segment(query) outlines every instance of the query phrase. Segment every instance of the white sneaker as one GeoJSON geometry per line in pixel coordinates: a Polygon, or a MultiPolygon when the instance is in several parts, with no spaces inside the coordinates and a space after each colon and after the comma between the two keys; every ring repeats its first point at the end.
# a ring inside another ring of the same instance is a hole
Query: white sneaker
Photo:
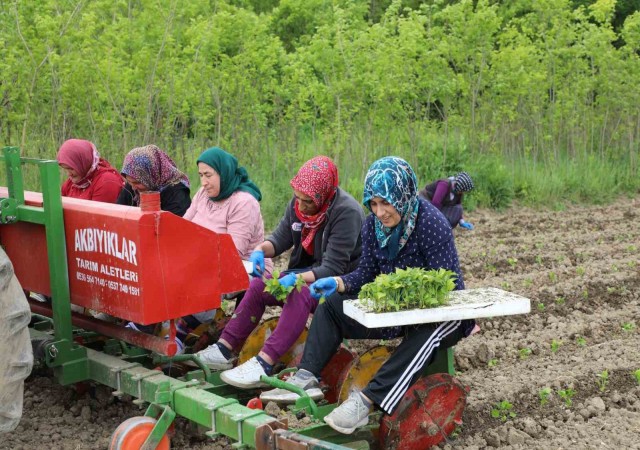
{"type": "MultiPolygon", "coordinates": [[[[320,387],[318,379],[309,372],[303,369],[301,369],[285,382],[304,389],[308,396],[314,400],[319,400],[325,397],[320,387]]],[[[264,402],[272,401],[278,403],[295,403],[300,396],[298,394],[288,390],[280,388],[276,388],[262,393],[259,398],[264,402]]]]}
{"type": "Polygon", "coordinates": [[[226,359],[220,350],[217,344],[213,344],[208,347],[200,351],[195,354],[201,361],[211,369],[220,370],[231,369],[233,366],[233,360],[226,359]]]}
{"type": "Polygon", "coordinates": [[[129,322],[124,327],[138,332],[142,332],[141,331],[134,322],[129,322]]]}
{"type": "Polygon", "coordinates": [[[220,375],[221,380],[230,385],[243,389],[255,388],[268,386],[268,385],[259,380],[262,375],[267,375],[262,366],[255,356],[251,358],[251,359],[233,369],[222,372],[220,375]]]}
{"type": "Polygon", "coordinates": [[[329,415],[325,416],[324,421],[332,428],[341,433],[348,434],[352,434],[355,430],[368,424],[368,417],[370,409],[364,402],[364,400],[359,392],[352,392],[347,400],[338,407],[333,410],[329,415]]]}

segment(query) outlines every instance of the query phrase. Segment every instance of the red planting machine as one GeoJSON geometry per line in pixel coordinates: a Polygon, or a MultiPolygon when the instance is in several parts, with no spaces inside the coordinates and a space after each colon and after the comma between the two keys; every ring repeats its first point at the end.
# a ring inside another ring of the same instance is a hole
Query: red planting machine
{"type": "MultiPolygon", "coordinates": [[[[359,355],[343,346],[322,374],[327,400],[318,404],[308,398],[301,398],[294,407],[296,413],[308,415],[312,420],[303,428],[288,430],[287,423],[243,404],[257,394],[230,387],[192,355],[176,355],[174,320],[183,316],[220,307],[222,295],[247,289],[247,274],[229,235],[214,233],[159,208],[159,193],[144,194],[140,208],[60,197],[57,162],[20,158],[17,147],[5,147],[0,155],[6,169],[7,187],[0,187],[0,242],[6,255],[0,250],[0,292],[12,292],[1,321],[17,340],[29,339],[35,354],[51,369],[60,383],[96,382],[112,387],[116,396],[127,394],[135,398],[134,402],[147,407],[145,414],[125,421],[113,434],[111,449],[170,448],[167,432],[176,414],[202,426],[212,438],[222,434],[236,441],[235,447],[266,449],[320,449],[371,448],[422,449],[440,443],[460,425],[467,391],[453,376],[452,352],[441,354],[428,370],[430,375],[421,379],[408,391],[393,417],[376,413],[368,426],[350,436],[339,435],[321,421],[351,389],[364,386],[392,351],[381,345],[359,355]],[[121,322],[132,321],[143,325],[170,322],[168,338],[142,333],[123,327],[121,322]],[[24,191],[22,166],[28,164],[38,169],[43,193],[24,191]],[[156,368],[168,364],[185,370],[168,374],[156,368]],[[46,301],[26,300],[34,292],[46,301]],[[15,277],[22,287],[16,296],[15,277]]],[[[241,362],[256,354],[273,320],[256,329],[240,355],[241,362]]],[[[31,368],[29,351],[18,351],[24,358],[14,364],[19,375],[0,380],[7,387],[10,381],[21,384],[31,368]]],[[[305,336],[282,363],[294,366],[305,336]]],[[[21,412],[21,398],[8,416],[15,427],[21,412]]],[[[270,377],[272,386],[287,387],[286,381],[270,377]]]]}

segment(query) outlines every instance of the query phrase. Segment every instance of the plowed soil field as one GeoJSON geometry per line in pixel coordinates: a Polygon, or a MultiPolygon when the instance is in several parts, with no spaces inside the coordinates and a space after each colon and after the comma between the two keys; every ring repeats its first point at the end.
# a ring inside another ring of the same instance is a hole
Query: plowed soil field
{"type": "MultiPolygon", "coordinates": [[[[466,217],[475,225],[475,231],[455,230],[456,239],[467,288],[496,286],[532,299],[532,312],[528,315],[480,320],[481,332],[461,342],[456,348],[456,367],[460,380],[470,388],[463,426],[440,448],[463,449],[501,448],[527,449],[640,449],[640,381],[632,374],[640,368],[640,200],[623,199],[611,205],[599,207],[570,207],[561,211],[541,211],[515,207],[505,212],[475,211],[466,217]]],[[[2,437],[0,449],[84,449],[107,448],[111,432],[126,418],[144,413],[128,401],[117,401],[104,386],[90,387],[86,390],[58,386],[45,371],[37,371],[26,381],[23,419],[17,430],[2,437]]],[[[231,448],[226,439],[212,442],[184,421],[178,420],[172,448],[222,449],[231,448]]]]}

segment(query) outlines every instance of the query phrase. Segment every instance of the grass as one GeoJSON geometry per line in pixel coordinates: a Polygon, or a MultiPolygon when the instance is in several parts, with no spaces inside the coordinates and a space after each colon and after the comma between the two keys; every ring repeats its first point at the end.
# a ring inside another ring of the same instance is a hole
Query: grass
{"type": "MultiPolygon", "coordinates": [[[[288,129],[270,131],[275,139],[267,141],[257,133],[247,133],[234,141],[210,142],[196,139],[173,142],[158,140],[157,145],[166,150],[176,161],[179,167],[189,175],[195,193],[199,184],[195,161],[202,150],[217,144],[235,155],[261,189],[263,196],[261,206],[266,229],[271,231],[278,222],[285,206],[292,196],[289,182],[303,162],[318,154],[326,154],[337,162],[342,187],[360,201],[362,197],[363,180],[367,169],[373,161],[383,156],[396,155],[407,159],[416,171],[420,188],[432,180],[452,175],[461,170],[469,172],[474,179],[476,190],[464,197],[467,212],[479,207],[502,210],[510,206],[514,200],[531,207],[551,207],[562,210],[567,204],[604,204],[618,196],[636,192],[640,187],[640,177],[624,159],[605,154],[596,156],[583,154],[552,157],[548,155],[535,159],[521,155],[509,155],[496,150],[485,153],[470,149],[464,138],[456,134],[449,134],[446,140],[440,129],[420,128],[409,138],[405,127],[394,126],[380,127],[373,132],[365,126],[354,125],[346,137],[316,130],[312,133],[303,125],[295,132],[289,124],[288,129]],[[285,136],[278,140],[274,136],[285,136]]],[[[124,154],[133,147],[145,144],[131,137],[126,144],[114,141],[111,135],[89,137],[95,141],[103,154],[116,168],[120,168],[124,154]]],[[[35,133],[27,137],[27,143],[22,151],[25,157],[54,158],[59,143],[35,133]]],[[[25,175],[25,187],[31,190],[39,190],[36,171],[28,169],[25,175]]],[[[0,169],[0,185],[6,185],[6,175],[0,169]]],[[[631,251],[635,252],[637,247],[631,244],[631,251]]],[[[625,151],[611,153],[627,155],[625,151]]]]}

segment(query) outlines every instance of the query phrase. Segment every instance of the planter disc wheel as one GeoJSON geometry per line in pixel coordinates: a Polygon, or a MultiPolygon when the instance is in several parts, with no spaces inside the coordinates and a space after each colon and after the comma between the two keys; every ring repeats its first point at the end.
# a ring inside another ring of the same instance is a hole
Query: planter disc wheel
{"type": "Polygon", "coordinates": [[[411,387],[407,391],[392,415],[383,415],[380,425],[379,436],[381,448],[395,450],[403,450],[426,449],[439,444],[454,431],[456,427],[462,424],[461,418],[466,402],[467,390],[456,378],[444,373],[421,378],[411,387]]]}
{"type": "Polygon", "coordinates": [[[350,392],[356,390],[361,391],[373,377],[378,370],[390,356],[393,350],[387,346],[376,346],[363,353],[344,369],[336,383],[339,389],[339,398],[340,402],[344,402],[348,397],[350,392]]]}
{"type": "MultiPolygon", "coordinates": [[[[278,318],[274,317],[265,321],[256,327],[247,338],[238,355],[238,365],[242,364],[258,354],[266,341],[276,327],[278,322],[278,318]]],[[[306,327],[286,354],[281,357],[280,361],[286,364],[297,356],[302,354],[308,331],[306,327]]]]}
{"type": "MultiPolygon", "coordinates": [[[[125,421],[118,426],[112,435],[109,447],[109,450],[139,450],[147,438],[150,434],[156,423],[156,419],[144,416],[136,416],[125,421]]],[[[168,437],[165,433],[155,450],[170,450],[170,442],[168,437]]]]}

